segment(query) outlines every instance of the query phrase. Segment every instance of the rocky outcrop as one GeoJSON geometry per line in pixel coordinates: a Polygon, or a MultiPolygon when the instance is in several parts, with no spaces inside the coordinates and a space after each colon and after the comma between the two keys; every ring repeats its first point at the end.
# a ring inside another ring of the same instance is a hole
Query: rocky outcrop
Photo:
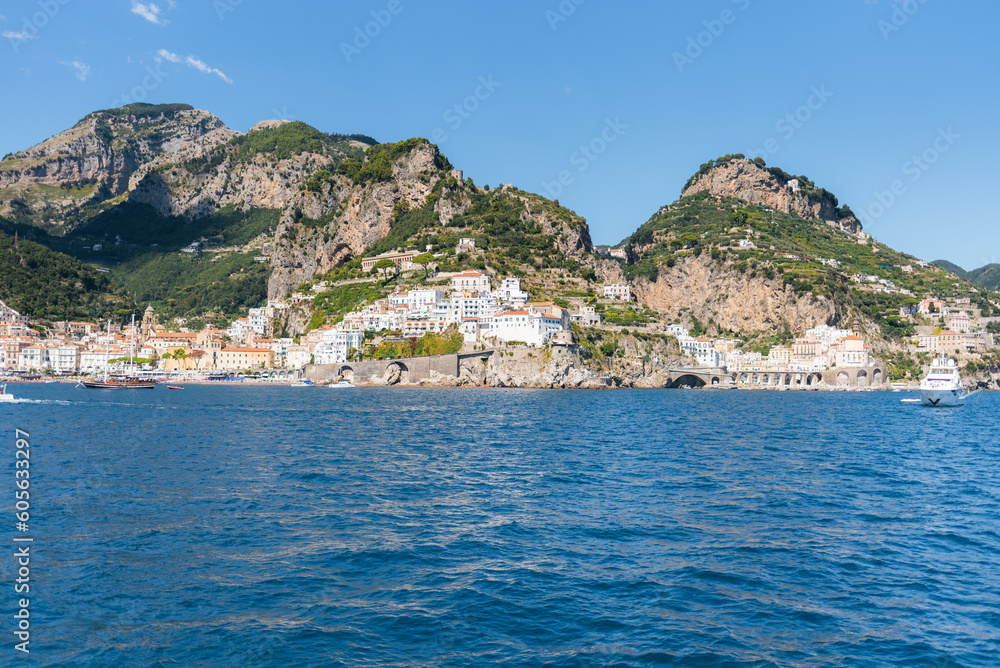
{"type": "Polygon", "coordinates": [[[838,316],[835,304],[826,298],[797,294],[779,278],[767,279],[761,276],[753,277],[738,271],[734,263],[713,261],[706,255],[678,260],[673,268],[662,267],[655,283],[641,279],[633,283],[634,293],[640,303],[660,313],[665,321],[690,321],[692,316],[704,324],[714,323],[720,331],[744,332],[749,333],[782,329],[786,324],[793,331],[801,331],[818,325],[837,323],[838,316]]]}
{"type": "Polygon", "coordinates": [[[274,247],[271,256],[273,271],[268,284],[269,299],[283,297],[301,283],[312,279],[314,275],[336,268],[346,260],[357,256],[387,234],[397,204],[405,201],[410,208],[418,208],[424,205],[436,182],[439,170],[435,167],[436,149],[425,143],[397,160],[393,167],[393,178],[387,181],[354,185],[347,177],[335,176],[324,188],[322,194],[298,193],[290,199],[276,234],[274,247]],[[333,217],[326,225],[311,227],[300,224],[301,215],[316,221],[332,215],[333,217]]]}
{"type": "Polygon", "coordinates": [[[207,112],[188,108],[175,108],[160,112],[133,112],[129,106],[119,109],[92,113],[71,128],[30,149],[7,156],[0,166],[0,189],[13,189],[8,195],[16,197],[33,184],[61,187],[73,196],[62,197],[31,198],[34,213],[59,214],[92,202],[116,197],[128,191],[134,173],[158,158],[168,161],[186,146],[210,134],[214,143],[234,134],[218,118],[207,112]]]}
{"type": "Polygon", "coordinates": [[[482,381],[474,384],[487,387],[517,388],[601,389],[611,386],[607,380],[598,376],[584,365],[576,351],[560,348],[534,350],[512,348],[499,351],[488,360],[482,373],[482,381]]]}
{"type": "Polygon", "coordinates": [[[857,234],[862,231],[862,225],[853,215],[845,214],[839,209],[836,199],[828,193],[804,186],[796,180],[785,181],[749,159],[734,159],[722,165],[714,167],[706,173],[698,175],[682,194],[683,198],[706,191],[713,196],[738,198],[753,204],[800,216],[804,218],[819,219],[850,234],[857,234]]]}

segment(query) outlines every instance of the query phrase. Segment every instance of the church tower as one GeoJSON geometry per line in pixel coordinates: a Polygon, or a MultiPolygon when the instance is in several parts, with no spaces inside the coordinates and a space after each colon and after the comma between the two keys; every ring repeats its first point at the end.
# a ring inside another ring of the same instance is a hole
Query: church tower
{"type": "Polygon", "coordinates": [[[153,308],[150,304],[146,309],[144,313],[141,325],[142,340],[144,344],[152,335],[157,324],[157,317],[153,308]]]}

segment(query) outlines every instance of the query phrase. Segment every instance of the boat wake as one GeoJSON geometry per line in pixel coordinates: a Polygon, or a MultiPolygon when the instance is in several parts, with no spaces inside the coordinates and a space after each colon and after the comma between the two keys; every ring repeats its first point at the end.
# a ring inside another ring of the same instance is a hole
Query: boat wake
{"type": "Polygon", "coordinates": [[[0,406],[7,404],[28,404],[61,405],[72,405],[73,402],[65,400],[51,400],[19,398],[15,397],[13,400],[6,402],[0,404],[0,406]]]}

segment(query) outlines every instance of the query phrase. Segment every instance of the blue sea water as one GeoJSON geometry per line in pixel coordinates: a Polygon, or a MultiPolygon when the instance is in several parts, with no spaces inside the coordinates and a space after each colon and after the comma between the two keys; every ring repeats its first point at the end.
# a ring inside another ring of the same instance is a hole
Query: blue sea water
{"type": "Polygon", "coordinates": [[[68,385],[11,385],[27,402],[0,406],[0,449],[6,461],[0,487],[9,525],[0,571],[8,584],[15,576],[13,537],[31,535],[31,655],[13,652],[14,585],[0,587],[0,664],[54,666],[671,666],[739,667],[918,666],[937,668],[1000,665],[1000,395],[977,395],[962,409],[928,409],[899,403],[903,394],[691,391],[560,392],[556,391],[194,386],[178,391],[91,392],[68,385]],[[31,433],[32,522],[29,535],[13,531],[14,427],[31,433]]]}

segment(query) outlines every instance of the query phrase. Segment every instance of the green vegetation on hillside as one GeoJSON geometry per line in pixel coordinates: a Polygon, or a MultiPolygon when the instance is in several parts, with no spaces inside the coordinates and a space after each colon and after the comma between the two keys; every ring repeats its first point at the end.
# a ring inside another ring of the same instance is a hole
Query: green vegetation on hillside
{"type": "Polygon", "coordinates": [[[365,355],[366,359],[394,359],[414,357],[453,354],[461,351],[463,346],[463,336],[454,328],[441,334],[429,333],[419,338],[412,338],[401,341],[385,341],[375,348],[366,351],[365,355]]]}
{"type": "Polygon", "coordinates": [[[971,282],[983,288],[993,291],[1000,291],[1000,264],[990,264],[976,270],[970,271],[966,278],[971,282]]]}
{"type": "Polygon", "coordinates": [[[96,216],[90,224],[71,233],[61,243],[69,252],[87,258],[80,246],[85,243],[99,242],[105,245],[99,255],[121,259],[126,259],[149,252],[151,246],[158,246],[162,252],[176,251],[203,237],[215,246],[238,246],[246,244],[261,235],[274,233],[282,212],[275,209],[253,209],[244,213],[234,205],[229,205],[206,217],[195,219],[162,216],[150,206],[126,201],[96,216]]]}
{"type": "Polygon", "coordinates": [[[189,317],[209,312],[225,317],[235,316],[252,307],[258,307],[266,302],[270,266],[254,261],[252,254],[233,253],[214,258],[208,253],[184,254],[148,253],[115,268],[112,273],[113,281],[130,294],[136,304],[141,305],[149,303],[164,317],[189,317]]]}
{"type": "Polygon", "coordinates": [[[95,111],[83,118],[77,124],[97,116],[107,116],[121,118],[134,117],[139,119],[162,116],[172,117],[178,111],[190,111],[194,109],[192,105],[179,103],[154,105],[143,103],[133,103],[122,107],[95,111]]]}
{"type": "Polygon", "coordinates": [[[275,126],[263,128],[233,138],[228,145],[234,149],[233,154],[234,162],[250,162],[260,154],[275,160],[282,160],[304,153],[325,154],[328,149],[343,149],[348,148],[345,141],[333,139],[330,135],[324,133],[301,121],[296,121],[275,126]]]}
{"type": "Polygon", "coordinates": [[[393,172],[392,167],[396,160],[422,146],[432,146],[435,152],[435,167],[440,170],[450,170],[452,167],[449,161],[438,151],[436,146],[429,144],[426,139],[412,138],[401,142],[390,144],[378,144],[367,149],[364,156],[355,157],[344,161],[339,164],[336,171],[340,174],[345,175],[358,185],[365,183],[386,181],[392,178],[393,172]]]}
{"type": "Polygon", "coordinates": [[[966,279],[968,275],[968,272],[959,266],[946,260],[935,260],[932,264],[961,278],[966,279]]]}
{"type": "Polygon", "coordinates": [[[655,281],[660,272],[675,265],[678,260],[710,253],[713,259],[728,263],[737,271],[751,278],[780,279],[797,293],[829,297],[842,309],[842,316],[863,315],[875,321],[890,339],[913,335],[913,325],[899,317],[899,308],[909,298],[968,296],[988,315],[994,309],[983,297],[971,292],[969,284],[957,284],[942,270],[921,268],[913,258],[871,241],[865,243],[823,222],[763,209],[734,198],[716,199],[702,192],[685,198],[661,210],[622,243],[634,260],[625,268],[628,278],[655,281]],[[852,275],[873,276],[891,284],[853,281],[852,275]],[[754,247],[740,247],[740,241],[747,239],[754,247]],[[882,289],[893,287],[900,292],[888,293],[882,289]]]}
{"type": "Polygon", "coordinates": [[[123,303],[115,293],[108,276],[67,255],[53,251],[41,244],[20,239],[15,243],[14,237],[0,233],[0,297],[7,305],[34,320],[99,320],[109,315],[123,303]]]}

